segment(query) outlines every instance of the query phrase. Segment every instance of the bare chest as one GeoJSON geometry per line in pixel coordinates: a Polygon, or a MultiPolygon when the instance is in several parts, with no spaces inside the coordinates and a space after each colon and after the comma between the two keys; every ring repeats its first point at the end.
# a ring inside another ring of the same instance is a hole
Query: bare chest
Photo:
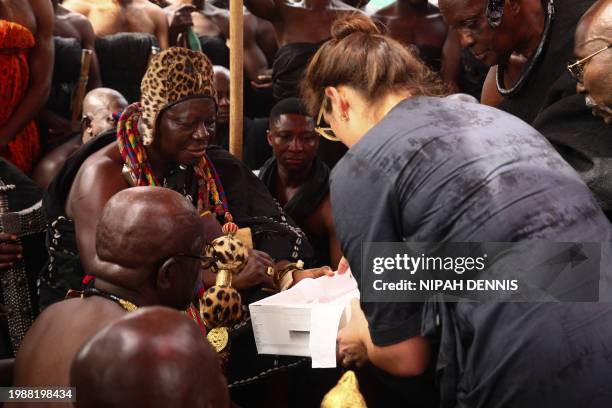
{"type": "Polygon", "coordinates": [[[192,15],[192,19],[194,26],[194,30],[198,36],[216,37],[224,34],[223,33],[220,27],[214,22],[210,19],[199,12],[193,12],[192,15]]]}
{"type": "Polygon", "coordinates": [[[419,46],[427,46],[441,48],[444,44],[446,37],[446,29],[441,19],[430,18],[429,16],[413,17],[393,17],[386,19],[387,26],[391,37],[403,44],[413,44],[419,46]]]}
{"type": "Polygon", "coordinates": [[[22,25],[35,34],[37,30],[36,18],[28,0],[0,0],[0,19],[14,22],[22,25]]]}
{"type": "Polygon", "coordinates": [[[283,24],[277,27],[277,33],[280,45],[299,42],[318,43],[327,40],[331,35],[330,28],[335,20],[344,16],[346,12],[332,9],[318,10],[311,10],[300,7],[285,7],[283,10],[283,24]]]}
{"type": "Polygon", "coordinates": [[[54,36],[66,38],[73,38],[77,39],[82,44],[82,37],[80,33],[69,19],[65,17],[61,16],[57,16],[55,20],[54,31],[54,36]]]}
{"type": "Polygon", "coordinates": [[[126,8],[114,7],[95,7],[90,11],[89,18],[93,26],[96,36],[105,36],[125,32],[140,32],[144,33],[155,34],[155,25],[153,20],[145,8],[138,6],[131,6],[126,8]]]}

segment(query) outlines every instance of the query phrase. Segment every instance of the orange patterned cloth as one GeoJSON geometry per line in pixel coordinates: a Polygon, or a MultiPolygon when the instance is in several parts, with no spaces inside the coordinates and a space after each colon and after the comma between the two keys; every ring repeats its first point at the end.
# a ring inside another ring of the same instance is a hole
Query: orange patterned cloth
{"type": "MultiPolygon", "coordinates": [[[[35,41],[34,37],[28,29],[19,24],[0,19],[0,128],[7,122],[24,96],[29,83],[29,68],[27,60],[27,53],[30,48],[34,47],[35,41]]],[[[36,123],[32,121],[23,129],[7,145],[0,148],[0,155],[13,163],[28,175],[31,171],[34,164],[41,154],[39,135],[36,123]]]]}

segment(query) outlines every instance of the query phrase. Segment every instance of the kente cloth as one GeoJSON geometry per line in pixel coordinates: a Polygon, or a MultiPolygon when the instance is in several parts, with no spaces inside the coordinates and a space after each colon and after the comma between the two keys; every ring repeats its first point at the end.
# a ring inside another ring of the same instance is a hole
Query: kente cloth
{"type": "MultiPolygon", "coordinates": [[[[361,245],[365,242],[513,242],[535,240],[566,242],[608,242],[612,237],[612,227],[586,185],[543,136],[522,120],[495,108],[443,98],[415,97],[401,102],[353,146],[332,172],[331,197],[336,233],[358,283],[366,270],[362,270],[361,245]]],[[[533,304],[517,307],[512,302],[494,307],[484,304],[461,304],[457,319],[463,319],[461,329],[436,324],[435,313],[421,314],[431,306],[420,303],[362,303],[373,342],[382,347],[424,334],[448,346],[461,346],[460,353],[436,361],[437,377],[446,384],[458,385],[456,394],[442,386],[442,400],[456,397],[458,401],[451,407],[484,406],[543,406],[535,393],[540,392],[547,401],[558,402],[559,393],[547,388],[548,375],[561,379],[564,366],[571,378],[592,371],[604,378],[612,377],[610,356],[589,360],[589,351],[600,357],[609,343],[597,343],[612,326],[609,303],[601,311],[597,305],[572,308],[571,302],[547,309],[533,304]],[[586,370],[569,368],[573,359],[586,370]],[[597,333],[599,323],[607,327],[597,333]],[[432,331],[431,324],[443,333],[432,331]]],[[[593,388],[584,379],[578,382],[576,394],[589,395],[603,380],[590,378],[595,382],[593,388]]],[[[560,387],[561,381],[555,381],[550,386],[560,387]]],[[[448,352],[442,345],[439,353],[448,352]]],[[[572,379],[566,385],[573,388],[572,379]]]]}
{"type": "MultiPolygon", "coordinates": [[[[26,93],[28,86],[30,73],[27,58],[28,50],[35,46],[35,38],[27,28],[19,24],[0,19],[0,128],[6,124],[26,93]]],[[[34,164],[41,155],[41,150],[37,125],[31,120],[7,145],[0,148],[0,155],[10,161],[26,174],[30,174],[34,164]]]]}
{"type": "Polygon", "coordinates": [[[49,97],[45,106],[45,108],[66,119],[71,120],[72,110],[72,99],[79,80],[80,74],[81,59],[82,47],[79,41],[73,38],[65,38],[56,36],[53,38],[55,49],[55,55],[51,88],[49,97]]]}
{"type": "Polygon", "coordinates": [[[279,48],[275,56],[272,68],[273,96],[277,100],[293,97],[299,97],[299,83],[310,60],[324,42],[318,43],[293,43],[287,44],[279,48]]]}
{"type": "Polygon", "coordinates": [[[158,46],[156,37],[150,34],[142,33],[121,33],[97,38],[95,45],[96,53],[99,58],[102,81],[105,87],[114,89],[121,93],[129,103],[138,102],[141,96],[140,85],[146,71],[153,48],[158,46]]]}
{"type": "MultiPolygon", "coordinates": [[[[319,158],[315,156],[310,173],[304,183],[290,200],[283,206],[283,210],[305,231],[306,221],[314,212],[329,193],[329,177],[330,171],[328,166],[319,158]]],[[[315,253],[315,266],[330,265],[329,242],[329,237],[317,237],[307,234],[309,240],[313,246],[315,253]]],[[[260,170],[259,177],[267,187],[271,194],[275,192],[276,180],[278,172],[276,158],[272,157],[264,164],[260,170]]]]}
{"type": "Polygon", "coordinates": [[[584,97],[576,93],[576,82],[567,71],[566,64],[573,56],[574,33],[578,21],[583,14],[594,2],[593,0],[554,0],[555,11],[550,30],[550,36],[541,55],[540,60],[527,79],[524,86],[517,94],[505,98],[500,108],[522,119],[533,126],[549,140],[562,156],[578,172],[589,187],[608,216],[612,216],[612,140],[612,130],[598,117],[593,116],[590,109],[586,106],[584,97]]]}

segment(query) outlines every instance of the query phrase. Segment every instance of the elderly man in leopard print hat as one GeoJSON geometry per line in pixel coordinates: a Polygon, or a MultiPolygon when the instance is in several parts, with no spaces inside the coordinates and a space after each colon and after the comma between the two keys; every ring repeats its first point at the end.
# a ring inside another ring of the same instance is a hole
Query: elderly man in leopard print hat
{"type": "MultiPolygon", "coordinates": [[[[304,234],[282,210],[261,182],[243,163],[221,148],[207,145],[216,132],[217,105],[211,64],[204,54],[181,48],[171,48],[154,56],[141,84],[142,94],[141,102],[128,106],[121,116],[116,130],[101,135],[85,145],[68,160],[51,185],[44,204],[48,218],[49,262],[40,279],[41,307],[64,298],[68,289],[79,290],[95,281],[96,271],[104,262],[97,256],[94,241],[97,222],[105,203],[118,191],[134,186],[161,186],[175,190],[189,199],[200,213],[209,241],[222,234],[220,225],[232,221],[241,228],[250,228],[253,244],[245,268],[234,278],[233,287],[242,292],[245,305],[269,294],[264,288],[276,286],[272,277],[276,272],[290,269],[294,281],[329,274],[329,268],[301,269],[300,259],[307,267],[314,253],[304,234]]],[[[242,384],[281,371],[289,365],[297,365],[295,360],[255,355],[248,313],[243,313],[245,320],[232,330],[232,356],[228,365],[228,383],[242,384]],[[242,354],[236,350],[250,350],[242,354]]],[[[201,290],[214,284],[215,275],[204,269],[198,284],[201,290]]],[[[125,253],[125,262],[135,269],[138,265],[130,265],[130,254],[125,253]]]]}

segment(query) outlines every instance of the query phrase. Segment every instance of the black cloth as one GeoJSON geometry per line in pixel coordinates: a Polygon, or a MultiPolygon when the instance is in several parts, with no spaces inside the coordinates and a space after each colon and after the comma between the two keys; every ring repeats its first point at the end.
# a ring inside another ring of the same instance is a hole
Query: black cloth
{"type": "MultiPolygon", "coordinates": [[[[606,242],[612,238],[612,227],[583,181],[538,132],[519,119],[494,108],[442,98],[416,97],[402,102],[352,147],[332,172],[331,199],[337,235],[358,282],[361,276],[361,245],[365,242],[512,242],[538,239],[565,242],[606,242]]],[[[466,361],[466,353],[475,356],[452,383],[461,383],[470,401],[459,400],[455,406],[495,406],[507,402],[506,397],[546,383],[545,371],[557,369],[548,365],[549,353],[568,346],[563,336],[541,337],[541,342],[550,343],[550,351],[544,343],[530,344],[527,340],[549,332],[541,329],[532,330],[547,321],[556,321],[557,315],[545,309],[532,316],[529,308],[500,307],[506,314],[502,320],[498,312],[488,306],[471,305],[480,315],[467,323],[477,325],[486,319],[498,320],[493,333],[485,326],[472,328],[476,332],[483,331],[492,340],[486,344],[470,343],[438,375],[457,369],[455,364],[466,361]],[[525,365],[512,372],[495,371],[504,361],[504,349],[494,341],[516,339],[516,326],[526,333],[520,347],[531,359],[529,366],[540,366],[530,371],[525,365]],[[487,398],[494,390],[499,397],[494,400],[487,398]],[[488,361],[481,364],[485,351],[488,361]]],[[[423,303],[362,303],[373,342],[381,346],[397,343],[422,333],[421,325],[431,323],[422,317],[423,303]]],[[[608,351],[607,368],[604,362],[590,362],[586,367],[599,370],[600,378],[611,378],[612,366],[608,351]]],[[[462,341],[464,332],[460,330],[441,340],[447,345],[462,341]]],[[[592,318],[601,324],[612,325],[607,312],[597,314],[594,306],[592,318]]],[[[507,406],[543,406],[537,400],[507,406]]],[[[569,306],[567,313],[586,318],[581,310],[574,310],[569,306]]],[[[587,331],[594,330],[595,324],[585,325],[587,331]]]]}
{"type": "Polygon", "coordinates": [[[261,118],[249,119],[245,118],[244,149],[243,156],[243,160],[251,170],[258,170],[272,155],[272,150],[267,141],[268,119],[266,118],[261,118]]]}
{"type": "Polygon", "coordinates": [[[199,40],[203,51],[207,56],[213,65],[218,65],[229,69],[230,59],[230,51],[226,44],[226,40],[224,36],[220,35],[218,36],[200,36],[199,40]]]}
{"type": "MultiPolygon", "coordinates": [[[[310,173],[304,183],[290,200],[283,206],[283,210],[306,232],[306,221],[320,205],[323,200],[329,193],[329,179],[330,171],[328,166],[319,158],[315,156],[310,173]]],[[[307,237],[313,246],[316,259],[313,266],[318,266],[331,265],[331,260],[329,250],[329,237],[325,236],[315,236],[307,233],[307,237]]],[[[264,164],[260,170],[259,177],[273,196],[276,188],[276,180],[278,172],[276,158],[272,157],[264,164]]]]}
{"type": "Polygon", "coordinates": [[[481,61],[475,58],[471,51],[468,49],[462,49],[460,53],[460,71],[458,81],[458,86],[461,92],[474,96],[478,100],[480,101],[483,87],[489,68],[481,61]]]}
{"type": "MultiPolygon", "coordinates": [[[[9,210],[14,211],[20,211],[29,208],[42,199],[43,194],[42,189],[12,164],[4,159],[0,159],[0,178],[6,185],[13,184],[16,188],[8,191],[9,210]]],[[[44,245],[44,233],[38,233],[21,238],[30,298],[35,316],[38,314],[38,298],[36,284],[39,272],[46,259],[46,253],[44,245]]],[[[1,286],[0,288],[0,333],[0,359],[14,357],[6,318],[4,317],[5,310],[3,309],[4,299],[1,286]]]]}
{"type": "Polygon", "coordinates": [[[428,67],[437,72],[439,72],[441,68],[442,56],[442,48],[434,46],[424,45],[419,46],[415,45],[417,51],[419,56],[428,67]]]}
{"type": "Polygon", "coordinates": [[[139,33],[120,33],[113,35],[97,38],[95,45],[96,53],[99,58],[102,81],[105,87],[114,89],[121,93],[130,104],[139,101],[141,96],[140,85],[146,71],[153,47],[158,47],[157,38],[151,34],[139,33]]]}
{"type": "Polygon", "coordinates": [[[612,170],[612,132],[599,117],[594,117],[586,106],[584,97],[576,94],[576,82],[571,77],[566,68],[566,64],[573,56],[574,34],[577,23],[586,10],[593,4],[595,0],[555,0],[555,13],[552,21],[550,37],[536,66],[527,79],[523,88],[515,95],[505,98],[500,108],[522,119],[531,124],[546,137],[581,176],[594,194],[607,216],[612,218],[612,185],[610,177],[612,170]]]}
{"type": "Polygon", "coordinates": [[[45,108],[59,115],[66,119],[71,119],[71,106],[73,93],[77,86],[80,74],[81,58],[82,48],[80,42],[73,38],[54,37],[55,54],[52,81],[50,93],[45,108]]]}
{"type": "Polygon", "coordinates": [[[286,98],[295,97],[299,97],[299,83],[311,57],[316,53],[322,43],[290,43],[279,48],[275,56],[272,68],[273,96],[278,101],[286,98]]]}

